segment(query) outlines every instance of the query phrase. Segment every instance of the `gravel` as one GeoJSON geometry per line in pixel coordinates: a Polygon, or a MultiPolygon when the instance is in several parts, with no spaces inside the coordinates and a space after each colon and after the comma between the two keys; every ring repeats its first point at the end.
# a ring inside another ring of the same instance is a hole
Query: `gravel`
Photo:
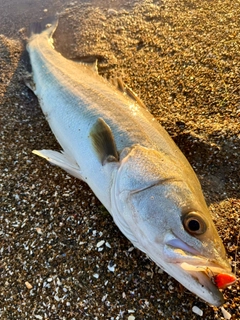
{"type": "Polygon", "coordinates": [[[240,166],[239,158],[240,144],[240,37],[240,2],[230,0],[176,1],[81,1],[42,1],[33,5],[33,1],[22,0],[22,7],[17,0],[7,1],[0,0],[0,91],[1,149],[0,280],[0,319],[62,319],[198,319],[202,315],[203,319],[232,319],[240,319],[239,281],[224,291],[225,300],[224,309],[209,306],[187,290],[160,269],[126,239],[114,224],[111,217],[86,184],[69,176],[59,168],[52,166],[30,152],[34,149],[60,149],[42,114],[36,98],[24,83],[24,69],[28,65],[24,41],[25,29],[33,21],[61,11],[59,26],[55,36],[56,48],[68,58],[93,62],[98,59],[99,73],[109,78],[118,75],[136,92],[159,121],[168,131],[187,157],[197,173],[202,184],[204,193],[234,270],[239,278],[240,166]]]}

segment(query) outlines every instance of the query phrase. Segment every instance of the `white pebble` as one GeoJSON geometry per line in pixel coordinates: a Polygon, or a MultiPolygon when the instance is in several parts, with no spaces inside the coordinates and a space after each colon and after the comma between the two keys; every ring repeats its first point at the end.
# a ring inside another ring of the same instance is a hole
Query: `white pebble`
{"type": "Polygon", "coordinates": [[[97,248],[101,247],[105,242],[105,240],[102,240],[97,243],[97,248]]]}
{"type": "Polygon", "coordinates": [[[128,320],[134,320],[135,318],[135,316],[131,315],[129,317],[128,315],[128,320]]]}
{"type": "Polygon", "coordinates": [[[130,309],[129,308],[128,313],[134,313],[136,311],[131,309],[130,309]]]}
{"type": "Polygon", "coordinates": [[[113,266],[110,262],[108,265],[108,270],[112,272],[116,271],[115,270],[115,265],[116,267],[115,263],[113,266]]]}
{"type": "Polygon", "coordinates": [[[102,299],[102,303],[103,302],[107,299],[108,294],[105,294],[102,299]]]}
{"type": "Polygon", "coordinates": [[[36,319],[40,319],[39,320],[43,319],[43,317],[39,315],[34,315],[36,319]]]}
{"type": "Polygon", "coordinates": [[[105,245],[109,248],[111,248],[111,246],[108,241],[107,243],[106,241],[105,245]]]}
{"type": "Polygon", "coordinates": [[[220,307],[221,310],[225,320],[226,318],[227,320],[231,319],[231,314],[225,309],[223,308],[225,307],[220,307]]]}
{"type": "Polygon", "coordinates": [[[99,274],[95,273],[94,275],[93,273],[93,277],[97,279],[99,278],[99,274]]]}
{"type": "Polygon", "coordinates": [[[17,199],[17,202],[20,198],[18,194],[15,194],[14,196],[16,201],[17,199]]]}
{"type": "Polygon", "coordinates": [[[203,316],[203,311],[199,308],[197,306],[193,306],[192,311],[196,314],[200,316],[203,316]]]}

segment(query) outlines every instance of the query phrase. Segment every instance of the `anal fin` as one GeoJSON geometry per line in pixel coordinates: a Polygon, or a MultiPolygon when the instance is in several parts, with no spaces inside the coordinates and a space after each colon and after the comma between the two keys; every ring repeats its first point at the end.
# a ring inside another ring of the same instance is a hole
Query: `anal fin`
{"type": "Polygon", "coordinates": [[[43,149],[45,150],[33,150],[32,152],[37,155],[47,160],[51,163],[60,167],[67,172],[73,176],[80,179],[85,181],[86,180],[82,177],[80,168],[73,158],[70,157],[66,152],[62,151],[61,153],[56,151],[51,150],[47,150],[43,149]]]}

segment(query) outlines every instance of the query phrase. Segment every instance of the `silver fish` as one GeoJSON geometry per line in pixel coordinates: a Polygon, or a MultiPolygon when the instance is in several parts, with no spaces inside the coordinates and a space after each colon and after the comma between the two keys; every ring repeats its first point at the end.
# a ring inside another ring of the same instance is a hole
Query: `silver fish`
{"type": "Polygon", "coordinates": [[[43,112],[63,151],[59,152],[48,150],[32,151],[36,154],[59,166],[74,176],[86,182],[110,213],[120,230],[135,246],[145,253],[159,266],[188,289],[210,304],[218,306],[224,302],[219,288],[232,284],[236,279],[228,262],[223,244],[219,237],[204,199],[199,182],[191,166],[165,130],[159,124],[133,92],[119,81],[118,89],[109,83],[86,65],[68,60],[54,49],[52,36],[57,26],[56,23],[40,33],[31,35],[27,45],[32,67],[34,84],[33,91],[37,96],[43,112]]]}

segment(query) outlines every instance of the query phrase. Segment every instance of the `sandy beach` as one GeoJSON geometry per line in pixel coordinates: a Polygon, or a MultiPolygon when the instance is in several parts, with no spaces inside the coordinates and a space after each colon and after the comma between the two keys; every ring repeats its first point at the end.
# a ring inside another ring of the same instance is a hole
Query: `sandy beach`
{"type": "MultiPolygon", "coordinates": [[[[90,62],[98,61],[99,73],[108,78],[120,75],[125,83],[135,91],[151,112],[169,133],[185,155],[198,175],[208,204],[234,270],[239,279],[240,169],[240,4],[239,0],[195,1],[172,0],[160,1],[50,1],[7,1],[0,0],[0,95],[1,151],[0,274],[0,316],[2,320],[37,319],[77,319],[128,319],[182,319],[225,319],[222,310],[208,305],[183,287],[160,269],[124,237],[113,222],[111,217],[86,184],[70,176],[59,168],[52,166],[32,153],[33,149],[60,149],[40,109],[37,98],[25,84],[24,75],[29,63],[25,48],[27,30],[31,22],[40,21],[59,12],[59,25],[54,38],[56,49],[69,59],[90,62]],[[204,313],[201,317],[192,311],[195,305],[204,313]]],[[[224,291],[225,302],[224,309],[231,314],[231,320],[240,319],[240,280],[224,291]]]]}

